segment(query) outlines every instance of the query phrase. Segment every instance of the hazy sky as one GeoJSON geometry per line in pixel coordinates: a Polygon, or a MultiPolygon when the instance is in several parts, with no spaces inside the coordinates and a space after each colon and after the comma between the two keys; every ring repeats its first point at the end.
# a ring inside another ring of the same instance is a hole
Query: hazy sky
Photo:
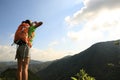
{"type": "Polygon", "coordinates": [[[31,59],[38,60],[42,60],[42,61],[58,59],[65,56],[69,55],[73,55],[82,51],[86,49],[90,46],[97,42],[106,41],[116,40],[120,38],[120,0],[0,0],[0,52],[0,61],[13,61],[15,56],[16,46],[11,46],[12,42],[13,42],[14,34],[21,21],[28,19],[32,20],[33,21],[43,21],[43,25],[39,28],[36,31],[36,35],[33,42],[33,46],[31,50],[31,59]]]}

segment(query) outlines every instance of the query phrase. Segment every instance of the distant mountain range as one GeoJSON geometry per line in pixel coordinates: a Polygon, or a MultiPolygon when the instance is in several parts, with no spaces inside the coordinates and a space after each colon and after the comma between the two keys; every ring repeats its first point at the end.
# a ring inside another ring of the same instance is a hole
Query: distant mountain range
{"type": "MultiPolygon", "coordinates": [[[[14,61],[10,61],[6,62],[0,62],[0,73],[4,71],[9,68],[15,68],[16,70],[17,66],[17,63],[14,61]]],[[[36,69],[40,64],[43,64],[43,62],[34,60],[31,60],[30,63],[29,67],[30,65],[30,69],[31,69],[34,71],[32,72],[37,72],[34,70],[32,69],[34,65],[35,67],[36,65],[36,69]]],[[[44,64],[46,63],[48,62],[44,62],[44,64]]]]}
{"type": "MultiPolygon", "coordinates": [[[[69,56],[62,58],[61,59],[48,62],[36,62],[36,61],[31,64],[29,69],[35,74],[40,77],[41,80],[71,80],[70,77],[75,75],[76,73],[80,71],[80,69],[84,69],[89,75],[94,77],[97,80],[119,80],[120,78],[119,73],[120,75],[120,45],[115,45],[114,41],[110,41],[106,42],[101,42],[93,45],[87,49],[75,55],[71,56],[69,56]]],[[[1,64],[0,62],[0,66],[1,68],[1,64]]],[[[81,44],[80,46],[82,46],[81,44]]]]}
{"type": "MultiPolygon", "coordinates": [[[[16,73],[16,69],[14,68],[9,68],[7,69],[3,72],[2,72],[0,76],[0,80],[17,80],[16,73]]],[[[29,71],[29,77],[28,75],[29,80],[42,80],[32,72],[29,70],[28,73],[29,71]]]]}

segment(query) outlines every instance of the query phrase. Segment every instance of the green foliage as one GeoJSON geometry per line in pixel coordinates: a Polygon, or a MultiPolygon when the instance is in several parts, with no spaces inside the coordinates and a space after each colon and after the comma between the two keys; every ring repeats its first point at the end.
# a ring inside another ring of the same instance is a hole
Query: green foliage
{"type": "Polygon", "coordinates": [[[75,75],[75,77],[71,77],[72,80],[95,80],[95,78],[90,76],[82,69],[81,68],[80,72],[75,75]]]}
{"type": "Polygon", "coordinates": [[[108,63],[107,65],[111,67],[112,67],[116,66],[112,63],[108,63]]]}
{"type": "Polygon", "coordinates": [[[115,45],[120,45],[119,40],[117,40],[115,41],[114,42],[115,45]]]}
{"type": "Polygon", "coordinates": [[[73,80],[77,80],[77,78],[73,77],[70,78],[73,80]]]}

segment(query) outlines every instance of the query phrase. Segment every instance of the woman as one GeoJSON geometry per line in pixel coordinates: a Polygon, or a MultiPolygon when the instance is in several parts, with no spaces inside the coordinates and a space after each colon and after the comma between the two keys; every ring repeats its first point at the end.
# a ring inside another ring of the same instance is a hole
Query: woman
{"type": "Polygon", "coordinates": [[[34,33],[37,27],[41,26],[43,23],[41,22],[33,22],[29,20],[25,20],[27,21],[23,21],[22,24],[25,23],[25,24],[29,24],[28,35],[28,42],[27,43],[21,40],[19,40],[19,42],[17,43],[19,43],[16,53],[16,57],[15,57],[17,60],[18,69],[17,70],[17,79],[20,80],[28,80],[28,69],[30,58],[30,54],[29,53],[31,46],[32,48],[32,43],[34,35],[34,33]]]}

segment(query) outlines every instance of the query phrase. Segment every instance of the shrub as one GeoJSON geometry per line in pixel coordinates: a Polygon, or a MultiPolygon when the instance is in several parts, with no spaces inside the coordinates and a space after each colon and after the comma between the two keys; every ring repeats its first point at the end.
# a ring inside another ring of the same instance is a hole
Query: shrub
{"type": "Polygon", "coordinates": [[[80,72],[75,75],[75,77],[71,77],[72,80],[95,80],[95,78],[90,76],[82,69],[81,68],[80,72]]]}

